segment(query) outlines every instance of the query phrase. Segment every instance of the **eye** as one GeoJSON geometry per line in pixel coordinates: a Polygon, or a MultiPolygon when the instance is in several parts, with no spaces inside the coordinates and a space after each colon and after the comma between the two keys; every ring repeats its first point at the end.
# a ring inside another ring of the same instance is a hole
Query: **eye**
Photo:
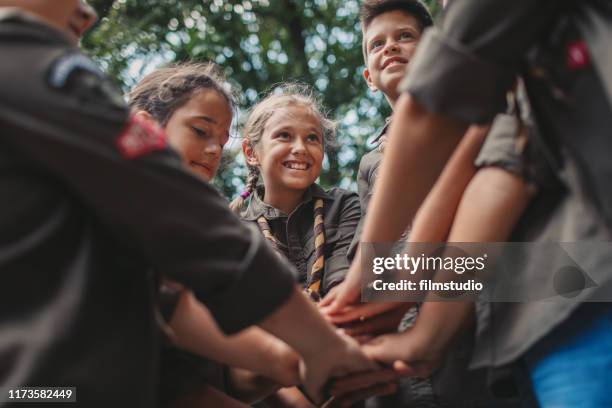
{"type": "Polygon", "coordinates": [[[203,138],[207,136],[207,135],[206,131],[197,127],[191,126],[193,127],[191,127],[194,133],[199,137],[203,138]]]}
{"type": "Polygon", "coordinates": [[[283,131],[277,134],[275,138],[283,140],[288,140],[290,138],[290,134],[288,133],[289,132],[283,131]]]}
{"type": "Polygon", "coordinates": [[[408,31],[403,31],[405,32],[401,32],[400,37],[400,39],[404,40],[408,39],[409,40],[415,39],[415,37],[413,33],[408,31]]]}
{"type": "Polygon", "coordinates": [[[383,41],[381,40],[375,40],[370,43],[370,48],[369,48],[371,51],[376,49],[382,46],[383,45],[383,41]]]}
{"type": "Polygon", "coordinates": [[[307,141],[311,142],[320,143],[320,139],[318,135],[314,133],[312,133],[307,136],[307,141]]]}

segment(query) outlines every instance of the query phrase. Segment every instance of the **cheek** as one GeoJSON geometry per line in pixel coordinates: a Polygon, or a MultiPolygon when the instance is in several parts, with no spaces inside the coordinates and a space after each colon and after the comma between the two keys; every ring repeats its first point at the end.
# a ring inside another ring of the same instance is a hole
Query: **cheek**
{"type": "Polygon", "coordinates": [[[316,168],[320,169],[322,167],[322,163],[324,155],[324,151],[323,148],[319,147],[313,147],[310,151],[311,156],[313,159],[313,163],[315,167],[316,168]]]}
{"type": "Polygon", "coordinates": [[[187,161],[192,158],[196,155],[198,150],[197,143],[194,143],[193,138],[192,138],[185,134],[180,132],[175,132],[168,135],[168,141],[171,147],[173,147],[181,156],[183,160],[187,161]]]}

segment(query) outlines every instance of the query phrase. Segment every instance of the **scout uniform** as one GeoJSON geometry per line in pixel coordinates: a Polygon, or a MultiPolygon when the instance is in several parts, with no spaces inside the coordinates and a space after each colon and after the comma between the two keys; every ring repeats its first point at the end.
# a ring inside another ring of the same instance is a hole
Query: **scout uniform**
{"type": "Polygon", "coordinates": [[[245,220],[260,224],[263,234],[271,233],[278,250],[297,268],[299,282],[305,287],[309,287],[312,282],[311,271],[321,252],[324,259],[319,296],[324,296],[331,288],[343,280],[350,265],[346,256],[348,248],[355,234],[355,230],[361,216],[359,201],[356,194],[337,188],[326,191],[314,183],[305,193],[303,200],[289,216],[262,201],[263,186],[259,186],[245,203],[246,208],[241,212],[241,217],[245,220]],[[322,213],[324,236],[324,242],[318,255],[314,221],[315,203],[320,199],[322,203],[322,213]],[[263,216],[270,230],[266,231],[265,226],[260,223],[263,216]]]}
{"type": "MultiPolygon", "coordinates": [[[[551,188],[548,194],[537,194],[513,234],[515,240],[578,242],[586,240],[609,241],[612,216],[612,194],[609,185],[612,169],[608,152],[612,151],[612,139],[608,136],[612,125],[612,79],[609,41],[612,37],[612,7],[608,1],[514,1],[493,0],[451,3],[440,29],[432,29],[425,34],[413,60],[411,69],[400,87],[429,111],[444,114],[469,123],[485,123],[505,107],[505,92],[512,86],[518,73],[523,77],[539,133],[530,139],[564,188],[551,188]]],[[[515,361],[571,316],[578,320],[587,313],[581,302],[609,299],[612,294],[612,259],[593,246],[572,255],[577,265],[584,266],[598,286],[591,290],[581,290],[570,300],[560,297],[537,303],[490,303],[487,310],[480,310],[473,367],[494,367],[490,379],[493,386],[508,381],[503,374],[513,370],[507,365],[515,361]]],[[[561,257],[526,253],[525,261],[516,273],[533,287],[553,287],[555,272],[564,265],[561,257]]],[[[545,183],[538,187],[549,188],[551,184],[545,183]]]]}
{"type": "Polygon", "coordinates": [[[0,319],[0,354],[2,385],[77,386],[77,400],[85,406],[156,406],[159,350],[159,331],[154,315],[156,284],[149,271],[153,268],[191,289],[206,304],[223,330],[231,334],[264,318],[287,300],[294,286],[291,267],[267,247],[256,229],[246,227],[228,211],[226,202],[208,185],[183,172],[178,156],[167,147],[164,133],[130,117],[122,98],[88,58],[72,47],[62,33],[5,8],[0,21],[0,89],[0,156],[2,201],[0,215],[0,256],[2,315],[0,319]],[[266,288],[254,292],[253,287],[266,288]]]}

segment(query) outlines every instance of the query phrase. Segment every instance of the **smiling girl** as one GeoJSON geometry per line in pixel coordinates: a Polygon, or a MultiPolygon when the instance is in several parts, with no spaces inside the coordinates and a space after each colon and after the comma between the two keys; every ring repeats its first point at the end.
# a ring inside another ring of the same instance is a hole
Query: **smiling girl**
{"type": "Polygon", "coordinates": [[[316,301],[334,286],[342,281],[349,265],[346,255],[360,217],[360,205],[357,195],[338,188],[325,191],[315,182],[321,172],[325,148],[332,145],[335,130],[333,122],[327,119],[310,89],[302,85],[285,85],[277,88],[253,108],[245,125],[243,147],[249,170],[246,189],[231,205],[233,210],[240,213],[241,217],[256,223],[266,238],[297,268],[300,282],[316,301]]]}
{"type": "Polygon", "coordinates": [[[138,116],[158,122],[166,132],[169,144],[179,153],[186,168],[201,179],[209,181],[217,174],[221,158],[223,147],[228,140],[235,107],[234,96],[223,87],[224,82],[215,65],[208,63],[187,63],[159,69],[145,77],[129,94],[130,104],[138,116]]]}

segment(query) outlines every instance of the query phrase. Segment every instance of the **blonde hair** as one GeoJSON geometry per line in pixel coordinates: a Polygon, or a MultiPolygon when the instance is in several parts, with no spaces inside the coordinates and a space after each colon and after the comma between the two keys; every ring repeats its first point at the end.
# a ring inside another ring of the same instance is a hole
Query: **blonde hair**
{"type": "MultiPolygon", "coordinates": [[[[298,105],[308,108],[319,121],[321,125],[324,147],[328,149],[335,148],[335,137],[336,123],[329,118],[320,101],[310,86],[298,83],[285,83],[277,86],[263,99],[252,108],[243,129],[244,140],[254,149],[260,142],[269,119],[279,108],[298,105]]],[[[238,214],[241,210],[247,197],[255,190],[259,179],[259,168],[247,164],[248,172],[245,191],[230,204],[231,210],[238,214]]]]}

